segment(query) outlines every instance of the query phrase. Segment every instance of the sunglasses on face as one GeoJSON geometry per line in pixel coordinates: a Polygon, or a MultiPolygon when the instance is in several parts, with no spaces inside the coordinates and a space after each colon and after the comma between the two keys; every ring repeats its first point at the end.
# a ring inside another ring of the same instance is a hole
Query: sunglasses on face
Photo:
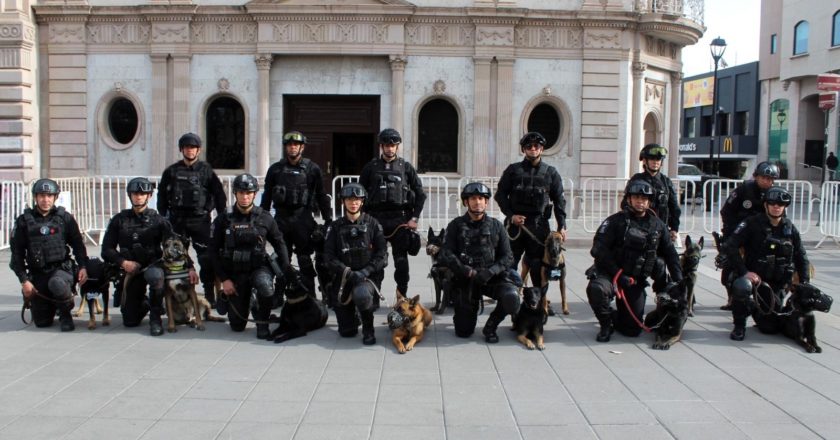
{"type": "Polygon", "coordinates": [[[533,149],[538,150],[543,148],[543,146],[537,143],[533,143],[528,145],[527,145],[523,148],[528,149],[533,149]]]}

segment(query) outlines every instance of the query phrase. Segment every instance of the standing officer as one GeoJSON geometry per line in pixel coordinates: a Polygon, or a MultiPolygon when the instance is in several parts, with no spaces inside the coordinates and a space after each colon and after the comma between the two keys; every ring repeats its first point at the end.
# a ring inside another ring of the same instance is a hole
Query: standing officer
{"type": "Polygon", "coordinates": [[[157,209],[160,214],[168,218],[175,232],[192,240],[200,265],[200,277],[204,290],[204,295],[211,304],[215,304],[214,275],[212,271],[212,264],[208,260],[206,253],[210,229],[210,212],[215,208],[218,215],[223,214],[227,201],[225,192],[220,180],[210,165],[199,158],[202,143],[200,137],[193,133],[185,133],[179,140],[179,150],[184,158],[164,169],[158,190],[157,209]]]}
{"type": "Polygon", "coordinates": [[[366,192],[363,186],[357,183],[350,183],[343,186],[339,194],[345,210],[345,215],[333,222],[327,230],[324,251],[325,264],[338,280],[334,284],[340,286],[336,292],[328,292],[338,297],[333,301],[339,333],[342,337],[354,337],[358,332],[357,310],[361,320],[364,346],[376,344],[373,321],[374,301],[381,286],[381,279],[377,280],[370,279],[371,275],[382,271],[387,264],[387,246],[382,227],[375,218],[361,211],[366,198],[366,192]]]}
{"type": "Polygon", "coordinates": [[[283,141],[285,157],[268,168],[265,180],[265,190],[260,205],[263,210],[269,211],[273,202],[275,210],[274,218],[284,236],[288,255],[296,254],[299,267],[305,284],[313,296],[315,291],[314,281],[316,274],[311,257],[314,250],[311,238],[317,227],[310,208],[315,201],[326,224],[332,223],[332,215],[330,201],[323,189],[322,175],[320,167],[309,159],[303,157],[307,137],[297,131],[291,131],[283,136],[283,141]]]}
{"type": "MultiPolygon", "coordinates": [[[[126,191],[133,208],[123,210],[111,219],[104,234],[101,254],[104,261],[119,267],[125,272],[125,277],[116,290],[115,295],[122,295],[120,304],[123,322],[126,327],[138,327],[148,311],[149,314],[150,335],[159,336],[163,334],[161,316],[164,312],[163,307],[164,272],[160,264],[162,253],[162,243],[172,232],[170,223],[155,210],[147,207],[153,191],[153,184],[145,177],[136,177],[128,182],[126,191]],[[146,284],[149,288],[148,302],[146,300],[146,284]]],[[[193,268],[189,267],[189,279],[192,284],[198,283],[198,276],[193,268]]]]}
{"type": "MultiPolygon", "coordinates": [[[[520,148],[525,157],[522,161],[509,165],[500,178],[495,199],[501,210],[506,216],[505,225],[511,238],[511,246],[513,253],[512,267],[515,271],[523,254],[531,275],[532,285],[537,286],[543,285],[542,274],[542,261],[545,241],[550,231],[549,219],[552,213],[547,208],[552,202],[558,232],[566,239],[566,223],[565,200],[561,176],[554,167],[543,162],[541,158],[546,142],[545,138],[538,132],[528,132],[520,139],[520,148]]],[[[550,307],[549,314],[553,316],[555,312],[550,307]]]]}
{"type": "Polygon", "coordinates": [[[600,330],[596,337],[597,342],[608,342],[614,329],[627,336],[635,337],[641,334],[646,294],[645,288],[648,284],[647,278],[653,279],[653,291],[659,293],[665,290],[668,280],[665,270],[666,266],[674,282],[682,281],[682,276],[677,253],[670,238],[668,228],[658,217],[648,214],[655,192],[649,183],[641,179],[628,182],[622,211],[610,216],[602,222],[594,237],[591,252],[595,264],[585,272],[589,281],[586,291],[589,303],[600,324],[600,330]],[[617,301],[617,311],[611,307],[611,302],[616,295],[615,288],[622,289],[627,302],[617,301]]]}
{"type": "MultiPolygon", "coordinates": [[[[720,211],[722,226],[722,235],[717,241],[721,243],[725,242],[743,220],[754,215],[764,213],[763,200],[765,194],[780,176],[779,168],[775,164],[765,161],[758,164],[753,173],[753,179],[744,181],[731,191],[720,211]]],[[[727,291],[727,304],[720,308],[724,310],[731,310],[731,295],[730,286],[733,281],[726,254],[721,252],[715,263],[722,269],[721,282],[727,291]]]]}
{"type": "Polygon", "coordinates": [[[490,189],[482,183],[472,182],[463,187],[460,198],[467,211],[464,215],[456,218],[447,225],[440,261],[456,274],[453,284],[454,314],[453,319],[456,335],[463,338],[470,337],[474,332],[482,294],[497,301],[497,306],[490,314],[482,331],[487,343],[497,343],[499,339],[496,331],[498,326],[507,315],[514,315],[519,311],[520,300],[514,282],[508,274],[513,256],[508,237],[501,222],[486,215],[486,209],[491,197],[490,189]]]}
{"type": "Polygon", "coordinates": [[[40,179],[32,186],[32,192],[35,203],[33,208],[28,208],[16,219],[10,241],[10,246],[12,253],[9,266],[20,281],[25,303],[30,302],[32,319],[37,327],[51,327],[58,309],[61,332],[73,331],[75,327],[70,312],[74,306],[71,289],[74,282],[74,268],[67,247],[71,246],[79,271],[77,279],[83,285],[87,279],[86,263],[88,259],[84,242],[77,223],[73,216],[62,208],[54,206],[60,190],[58,185],[53,179],[40,179]]]}
{"type": "MultiPolygon", "coordinates": [[[[422,184],[414,167],[402,158],[397,156],[398,148],[402,141],[399,131],[388,127],[379,133],[378,140],[382,155],[366,164],[360,174],[359,183],[365,188],[368,195],[364,205],[365,211],[378,220],[382,227],[387,240],[391,244],[395,269],[394,278],[398,291],[404,296],[408,296],[409,269],[408,252],[412,240],[416,240],[417,221],[422,211],[426,197],[422,184]]],[[[372,275],[381,282],[384,277],[384,273],[372,275]]],[[[378,307],[378,298],[375,298],[375,307],[378,307]]]]}
{"type": "Polygon", "coordinates": [[[676,191],[671,179],[660,170],[667,154],[667,149],[655,143],[644,145],[638,159],[643,162],[644,171],[633,175],[629,180],[646,180],[654,190],[654,197],[651,203],[651,208],[655,213],[668,227],[671,241],[676,242],[678,238],[681,211],[676,191]]]}
{"type": "Polygon", "coordinates": [[[212,227],[208,250],[212,259],[216,275],[222,282],[222,293],[226,296],[219,299],[220,305],[229,302],[229,325],[233,331],[240,332],[245,329],[251,308],[252,289],[256,291],[257,307],[252,311],[257,329],[257,339],[268,339],[270,335],[268,323],[274,292],[274,275],[281,277],[285,275],[290,282],[301,282],[291,267],[282,234],[270,213],[253,204],[260,186],[256,178],[247,173],[238,175],[232,183],[236,204],[214,220],[212,227]],[[282,273],[273,273],[266,247],[266,242],[270,243],[279,259],[278,264],[282,273]]]}
{"type": "MultiPolygon", "coordinates": [[[[752,216],[741,222],[724,243],[722,250],[729,259],[734,277],[731,288],[732,296],[732,311],[734,328],[730,335],[731,340],[741,341],[745,338],[746,319],[753,305],[751,299],[752,293],[755,288],[766,285],[771,290],[766,293],[764,308],[768,308],[770,295],[776,296],[776,305],[781,305],[784,290],[790,286],[794,271],[798,273],[800,283],[808,283],[810,278],[810,265],[798,230],[789,219],[785,217],[785,208],[790,205],[792,199],[790,194],[781,187],[772,187],[765,193],[763,205],[765,213],[752,216]],[[745,250],[742,258],[740,251],[741,247],[745,250]]],[[[757,307],[753,310],[753,317],[760,330],[764,333],[774,333],[780,331],[783,323],[775,313],[780,310],[762,310],[757,307]]]]}

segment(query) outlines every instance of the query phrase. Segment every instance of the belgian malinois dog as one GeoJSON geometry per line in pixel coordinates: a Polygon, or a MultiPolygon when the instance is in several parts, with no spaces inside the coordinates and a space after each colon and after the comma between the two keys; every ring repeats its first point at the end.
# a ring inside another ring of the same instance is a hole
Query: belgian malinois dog
{"type": "Polygon", "coordinates": [[[173,234],[164,241],[163,247],[162,266],[164,270],[164,296],[167,314],[167,332],[177,332],[176,324],[186,324],[199,330],[205,330],[203,320],[221,322],[225,322],[224,318],[212,317],[210,304],[205,297],[196,295],[195,286],[189,281],[189,270],[186,265],[192,261],[188,253],[188,241],[177,234],[173,234]]]}

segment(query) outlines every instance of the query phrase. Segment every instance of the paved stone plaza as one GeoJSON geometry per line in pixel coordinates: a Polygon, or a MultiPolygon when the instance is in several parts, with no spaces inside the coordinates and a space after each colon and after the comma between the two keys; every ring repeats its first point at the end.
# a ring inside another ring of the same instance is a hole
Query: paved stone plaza
{"type": "MultiPolygon", "coordinates": [[[[730,342],[731,318],[719,309],[724,295],[713,266],[714,251],[707,251],[700,270],[696,316],[687,323],[683,342],[666,352],[651,350],[652,335],[644,334],[636,340],[616,335],[609,344],[595,343],[597,324],[585,299],[585,269],[591,264],[586,235],[572,233],[567,259],[571,315],[548,319],[545,352],[526,350],[504,329],[499,345],[486,345],[479,333],[488,312],[479,318],[478,334],[467,340],[455,338],[450,313],[437,317],[425,340],[406,355],[398,355],[388,339],[384,309],[377,313],[377,346],[364,347],[360,338],[339,339],[332,315],[326,328],[281,345],[256,340],[253,325],[243,334],[233,334],[225,324],[210,323],[204,333],[187,328],[156,338],[148,337],[148,327],[125,329],[117,312],[112,326],[88,331],[81,317],[73,334],[24,326],[20,321],[19,287],[8,266],[9,251],[0,252],[0,422],[0,439],[313,439],[573,439],[746,438],[769,439],[840,438],[840,307],[819,315],[817,333],[825,352],[810,355],[782,336],[766,336],[751,328],[744,343],[730,342]]],[[[812,250],[816,234],[809,234],[809,254],[818,272],[814,283],[838,298],[840,248],[829,242],[821,250],[812,250]]],[[[427,256],[412,257],[412,294],[420,294],[427,305],[433,301],[427,256]]],[[[392,267],[387,268],[384,291],[393,292],[392,267]]],[[[560,301],[556,283],[548,294],[553,301],[560,301]]]]}

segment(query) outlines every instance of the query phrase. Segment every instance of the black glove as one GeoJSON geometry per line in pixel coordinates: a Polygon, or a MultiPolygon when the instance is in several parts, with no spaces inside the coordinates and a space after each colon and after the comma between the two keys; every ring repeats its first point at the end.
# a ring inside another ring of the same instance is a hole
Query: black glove
{"type": "Polygon", "coordinates": [[[465,265],[464,264],[464,269],[463,276],[468,279],[472,278],[471,277],[471,272],[474,277],[475,275],[473,268],[469,266],[465,265]]]}
{"type": "Polygon", "coordinates": [[[625,275],[621,275],[618,280],[618,286],[624,289],[626,289],[636,284],[636,280],[631,277],[625,275]]]}
{"type": "Polygon", "coordinates": [[[352,285],[357,284],[361,282],[366,278],[365,274],[361,271],[353,271],[348,274],[347,279],[347,283],[351,284],[352,285]]]}
{"type": "Polygon", "coordinates": [[[488,269],[480,269],[477,273],[474,278],[474,282],[479,285],[484,285],[493,277],[493,273],[488,269]]]}

